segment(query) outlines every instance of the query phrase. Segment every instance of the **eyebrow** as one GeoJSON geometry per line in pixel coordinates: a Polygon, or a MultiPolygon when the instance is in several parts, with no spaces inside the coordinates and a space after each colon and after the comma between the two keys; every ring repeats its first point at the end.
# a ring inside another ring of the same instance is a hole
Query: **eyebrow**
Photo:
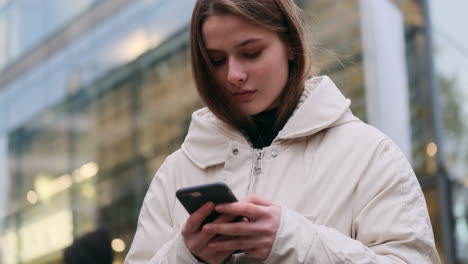
{"type": "MultiPolygon", "coordinates": [[[[252,39],[248,39],[244,41],[237,45],[235,46],[238,47],[243,47],[251,43],[257,42],[263,40],[259,38],[250,38],[252,39]]],[[[221,50],[213,49],[207,49],[207,52],[221,52],[221,50]]]]}

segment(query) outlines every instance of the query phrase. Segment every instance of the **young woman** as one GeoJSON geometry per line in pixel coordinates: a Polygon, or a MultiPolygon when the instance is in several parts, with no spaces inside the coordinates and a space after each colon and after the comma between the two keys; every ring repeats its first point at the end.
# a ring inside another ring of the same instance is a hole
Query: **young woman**
{"type": "Polygon", "coordinates": [[[197,0],[193,14],[191,28],[191,44],[193,72],[200,96],[208,107],[194,112],[188,134],[180,150],[169,156],[156,174],[144,201],[135,238],[126,260],[126,264],[161,263],[435,263],[439,263],[425,201],[413,171],[400,150],[384,135],[353,116],[349,109],[350,101],[346,100],[328,77],[317,77],[306,80],[309,62],[300,12],[293,0],[197,0]],[[219,181],[225,182],[242,201],[218,206],[208,203],[190,216],[176,199],[175,193],[178,188],[219,181]],[[222,216],[210,224],[201,224],[214,209],[222,216]],[[246,217],[240,222],[230,223],[238,215],[246,217]]]}

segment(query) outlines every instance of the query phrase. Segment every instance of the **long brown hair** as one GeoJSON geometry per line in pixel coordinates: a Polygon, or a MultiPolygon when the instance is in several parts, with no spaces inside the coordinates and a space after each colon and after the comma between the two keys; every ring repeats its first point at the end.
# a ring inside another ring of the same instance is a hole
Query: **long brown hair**
{"type": "Polygon", "coordinates": [[[289,62],[289,75],[285,88],[279,97],[279,106],[275,126],[276,130],[282,128],[295,109],[304,87],[304,82],[310,69],[309,50],[306,44],[304,21],[301,9],[291,0],[197,0],[192,16],[190,38],[192,69],[198,91],[203,101],[218,118],[227,123],[250,134],[255,128],[251,118],[239,109],[228,94],[227,90],[222,88],[219,80],[217,80],[214,68],[207,54],[202,34],[202,26],[207,17],[214,15],[231,14],[247,20],[251,23],[261,26],[277,33],[287,46],[293,53],[294,59],[289,62]]]}

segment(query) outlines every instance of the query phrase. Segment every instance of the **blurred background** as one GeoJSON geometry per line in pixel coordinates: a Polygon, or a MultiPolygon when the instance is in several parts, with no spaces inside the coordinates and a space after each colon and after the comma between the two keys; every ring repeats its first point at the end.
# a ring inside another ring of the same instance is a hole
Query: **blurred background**
{"type": "MultiPolygon", "coordinates": [[[[0,0],[0,263],[8,264],[19,263],[63,263],[64,252],[70,249],[75,240],[84,241],[91,235],[106,229],[105,239],[112,250],[115,264],[122,262],[134,236],[140,207],[152,177],[167,155],[179,147],[187,131],[192,111],[201,107],[191,76],[188,27],[194,0],[0,0]]],[[[314,44],[314,74],[328,74],[352,101],[352,110],[357,116],[384,131],[400,146],[411,162],[423,189],[430,214],[439,253],[444,263],[468,263],[468,78],[468,35],[466,30],[468,2],[464,0],[299,0],[298,4],[306,10],[310,17],[314,44]]]]}

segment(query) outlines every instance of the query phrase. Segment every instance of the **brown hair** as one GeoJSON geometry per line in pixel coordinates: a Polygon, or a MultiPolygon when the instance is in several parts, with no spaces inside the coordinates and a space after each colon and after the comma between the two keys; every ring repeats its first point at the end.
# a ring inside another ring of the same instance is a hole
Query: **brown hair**
{"type": "Polygon", "coordinates": [[[289,74],[286,86],[279,98],[279,106],[275,126],[276,130],[282,128],[293,112],[303,91],[305,79],[310,68],[309,59],[304,30],[304,21],[301,10],[292,0],[197,0],[192,16],[190,38],[192,69],[198,91],[203,101],[214,114],[221,120],[250,134],[255,128],[250,117],[242,112],[233,102],[226,89],[222,89],[220,83],[216,78],[214,68],[207,54],[202,34],[202,25],[208,16],[223,14],[231,14],[242,18],[252,23],[276,32],[294,54],[294,60],[289,62],[289,74]]]}

